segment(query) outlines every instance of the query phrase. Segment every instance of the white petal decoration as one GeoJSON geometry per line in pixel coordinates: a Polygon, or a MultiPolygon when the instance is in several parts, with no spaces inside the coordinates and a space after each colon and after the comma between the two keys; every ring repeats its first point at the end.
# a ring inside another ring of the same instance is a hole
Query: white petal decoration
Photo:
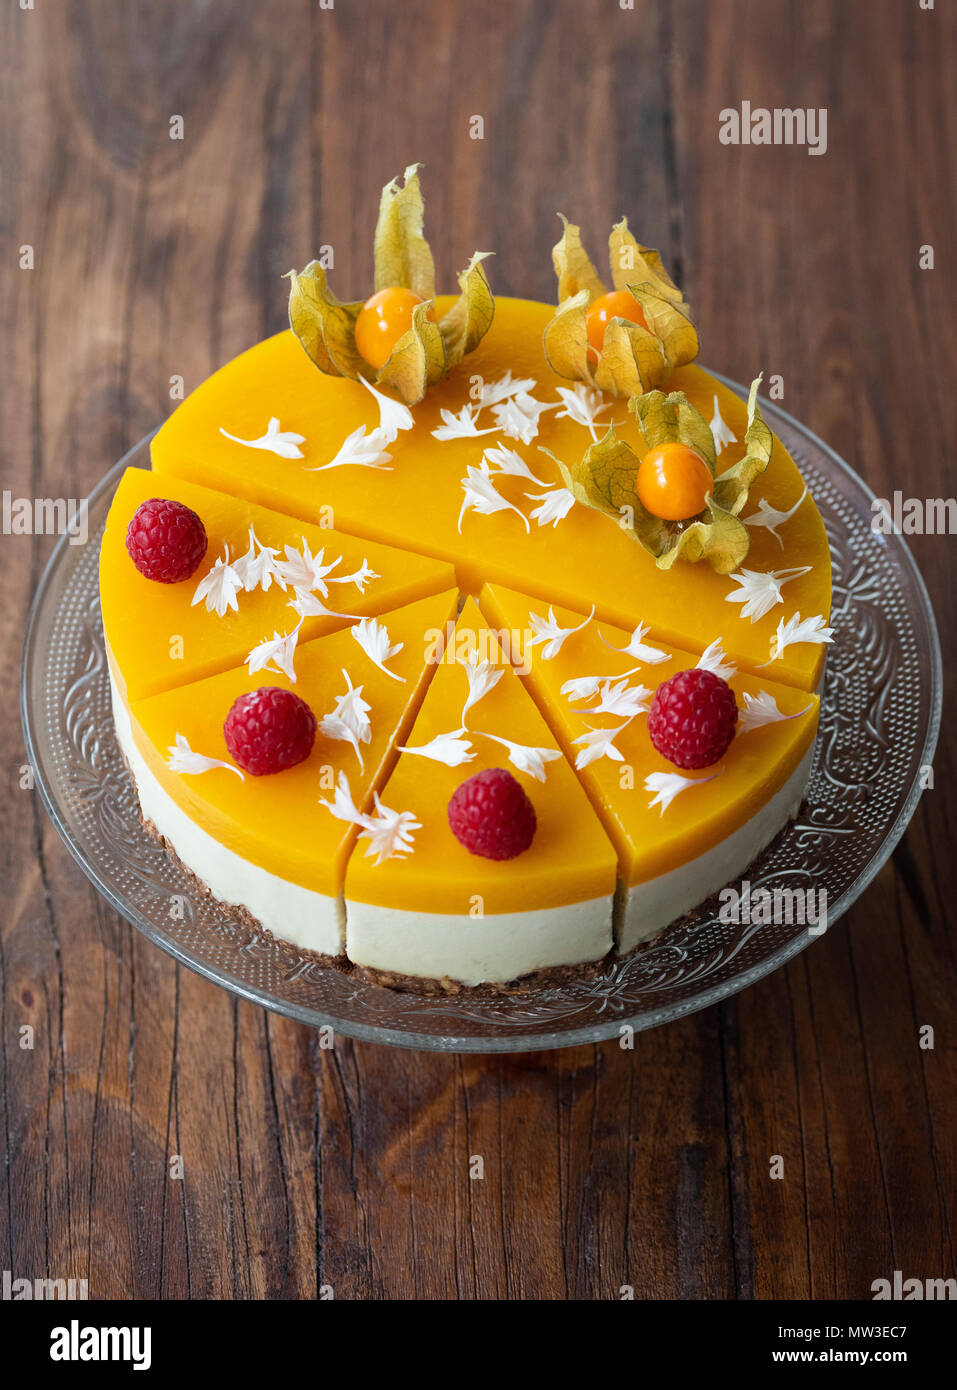
{"type": "Polygon", "coordinates": [[[622,678],[616,682],[612,679],[604,680],[601,684],[599,701],[592,708],[590,712],[594,714],[604,714],[631,719],[640,713],[647,713],[650,707],[649,698],[655,693],[644,685],[629,686],[627,678],[622,678]]]}
{"type": "Polygon", "coordinates": [[[579,770],[605,757],[618,762],[624,761],[624,755],[613,742],[631,721],[627,720],[616,728],[592,729],[572,741],[573,745],[581,745],[581,751],[576,755],[575,767],[579,770]]]}
{"type": "Polygon", "coordinates": [[[713,398],[714,406],[714,412],[710,424],[711,431],[714,439],[716,454],[719,458],[725,448],[738,441],[736,437],[721,415],[718,397],[715,393],[713,398]]]}
{"type": "Polygon", "coordinates": [[[324,736],[333,740],[347,742],[353,747],[359,762],[360,769],[365,769],[360,744],[368,744],[371,739],[371,723],[368,717],[371,707],[362,697],[362,686],[354,687],[347,672],[343,669],[342,673],[348,689],[337,701],[332,711],[320,720],[319,729],[324,736]]]}
{"type": "Polygon", "coordinates": [[[358,620],[360,615],[337,612],[328,608],[319,597],[310,591],[296,588],[294,598],[290,600],[289,605],[301,618],[316,616],[347,620],[358,620]]]}
{"type": "Polygon", "coordinates": [[[776,605],[784,602],[780,589],[785,583],[810,571],[811,566],[802,566],[775,572],[757,572],[745,568],[727,577],[739,586],[738,591],[725,595],[726,601],[741,604],[741,618],[749,617],[752,624],[756,623],[776,605]]]}
{"type": "Polygon", "coordinates": [[[510,762],[520,770],[537,780],[544,783],[546,779],[545,764],[562,756],[559,750],[550,748],[525,745],[481,730],[483,736],[507,748],[510,762]]]}
{"type": "Polygon", "coordinates": [[[277,577],[283,581],[282,588],[287,583],[297,591],[310,592],[317,589],[324,597],[328,595],[327,577],[343,562],[341,556],[335,558],[328,564],[324,563],[324,547],[314,557],[306,540],[302,537],[301,550],[287,544],[284,548],[286,558],[276,565],[277,577]]]}
{"type": "Polygon", "coordinates": [[[566,516],[575,504],[574,494],[567,488],[557,487],[552,490],[538,494],[526,493],[525,496],[534,501],[538,501],[540,505],[531,511],[531,517],[540,527],[551,524],[554,528],[566,516]]]}
{"type": "Polygon", "coordinates": [[[567,418],[589,429],[592,439],[597,440],[595,424],[596,417],[611,406],[600,390],[593,389],[582,383],[578,383],[572,387],[556,387],[564,407],[555,418],[567,418]]]}
{"type": "Polygon", "coordinates": [[[328,583],[345,584],[353,584],[364,594],[366,586],[372,581],[381,578],[379,574],[371,569],[365,557],[359,569],[348,575],[330,577],[328,583]]]}
{"type": "Polygon", "coordinates": [[[223,768],[236,774],[243,781],[245,775],[240,769],[225,761],[204,756],[192,750],[186,736],[176,732],[174,744],[169,746],[167,764],[172,771],[183,774],[199,774],[217,768],[223,768]]]}
{"type": "Polygon", "coordinates": [[[607,678],[600,676],[586,676],[578,678],[573,678],[565,682],[560,689],[560,693],[566,696],[569,702],[589,701],[598,694],[603,682],[607,678]]]}
{"type": "Polygon", "coordinates": [[[505,446],[493,446],[486,449],[483,457],[495,470],[496,474],[521,477],[537,486],[544,486],[540,479],[531,471],[528,465],[518,452],[505,446]]]}
{"type": "Polygon", "coordinates": [[[637,666],[626,671],[607,676],[594,675],[571,679],[562,685],[561,693],[566,695],[569,703],[587,702],[599,695],[603,687],[607,687],[617,680],[623,681],[642,671],[642,666],[637,666]]]}
{"type": "Polygon", "coordinates": [[[610,649],[628,655],[637,661],[647,664],[659,664],[671,659],[670,654],[652,645],[645,643],[643,639],[649,630],[648,626],[639,623],[632,633],[626,646],[621,648],[614,647],[604,638],[603,634],[599,631],[600,638],[610,649]]]}
{"type": "Polygon", "coordinates": [[[722,639],[718,637],[712,642],[701,655],[696,665],[697,669],[710,671],[721,679],[728,681],[737,673],[737,667],[731,662],[725,660],[726,655],[720,644],[722,639]]]}
{"type": "Polygon", "coordinates": [[[786,620],[781,619],[771,645],[771,655],[768,662],[761,664],[765,666],[780,658],[788,646],[803,643],[828,644],[833,642],[834,629],[825,625],[825,621],[821,614],[802,619],[799,611],[786,620]]]}
{"type": "Polygon", "coordinates": [[[246,659],[247,666],[250,676],[261,670],[270,670],[286,675],[291,682],[295,683],[297,678],[294,667],[294,656],[302,620],[289,634],[282,635],[275,631],[272,639],[266,639],[250,651],[246,659]]]}
{"type": "Polygon", "coordinates": [[[362,825],[366,818],[356,807],[352,798],[348,777],[344,771],[340,770],[334,791],[333,801],[329,802],[323,798],[319,798],[319,804],[327,808],[335,818],[358,825],[362,825]]]}
{"type": "Polygon", "coordinates": [[[387,669],[385,663],[403,649],[403,643],[390,644],[388,629],[374,617],[362,618],[359,623],[350,629],[351,634],[368,657],[381,671],[393,679],[404,683],[406,678],[393,671],[387,669]]]}
{"type": "Polygon", "coordinates": [[[469,652],[467,659],[458,663],[465,669],[468,682],[468,694],[462,709],[462,727],[464,731],[467,712],[490,692],[498,684],[504,673],[504,666],[497,666],[487,659],[478,657],[478,652],[469,652]]]}
{"type": "Polygon", "coordinates": [[[344,466],[358,466],[389,470],[392,456],[388,451],[388,446],[395,441],[395,432],[377,427],[367,432],[364,426],[360,426],[347,437],[337,454],[331,461],[323,465],[308,469],[305,471],[322,471],[344,466]]]}
{"type": "Polygon", "coordinates": [[[543,660],[551,660],[558,655],[568,637],[586,627],[594,615],[594,605],[588,615],[579,625],[568,628],[562,628],[555,617],[553,607],[550,605],[547,619],[534,612],[530,613],[529,620],[534,636],[525,644],[529,649],[540,643],[544,643],[541,654],[543,660]]]}
{"type": "Polygon", "coordinates": [[[246,447],[270,451],[278,456],[289,459],[300,459],[304,457],[298,446],[305,442],[305,437],[290,431],[281,431],[278,419],[274,417],[269,420],[266,433],[258,439],[248,440],[240,438],[219,427],[219,432],[230,440],[246,447]]]}
{"type": "Polygon", "coordinates": [[[737,737],[754,729],[770,723],[795,719],[806,713],[812,708],[812,704],[791,715],[786,715],[780,711],[774,698],[770,693],[762,691],[755,697],[746,692],[743,693],[744,709],[740,711],[736,733],[737,737]]]}
{"type": "Polygon", "coordinates": [[[784,544],[776,529],[790,519],[802,504],[809,492],[806,485],[801,496],[791,509],[784,511],[774,509],[762,498],[758,504],[758,510],[747,517],[741,518],[745,525],[752,527],[765,527],[775,536],[783,550],[784,544]]]}
{"type": "Polygon", "coordinates": [[[281,589],[285,590],[286,584],[282,571],[282,562],[277,561],[278,551],[274,548],[263,545],[255,534],[254,527],[250,526],[248,531],[249,541],[247,552],[233,563],[234,570],[240,575],[244,591],[249,593],[258,587],[264,592],[268,591],[274,580],[281,589]]]}
{"type": "Polygon", "coordinates": [[[461,535],[464,516],[470,509],[480,515],[488,515],[501,511],[511,511],[516,513],[522,521],[527,531],[531,530],[528,520],[519,508],[505,499],[498,493],[487,463],[483,459],[478,467],[468,465],[466,477],[460,481],[465,495],[458,519],[458,530],[461,535]]]}
{"type": "Polygon", "coordinates": [[[450,767],[457,767],[474,759],[471,742],[462,736],[464,732],[460,729],[437,735],[425,745],[399,747],[397,751],[420,756],[442,763],[450,767]]]}
{"type": "Polygon", "coordinates": [[[367,858],[375,854],[377,864],[386,858],[408,854],[414,850],[412,831],[422,828],[411,812],[396,812],[381,803],[378,793],[374,793],[375,814],[361,813],[355,806],[346,774],[340,770],[332,802],[319,797],[319,803],[331,812],[336,818],[361,827],[359,838],[370,839],[370,844],[366,851],[367,858]]]}
{"type": "Polygon", "coordinates": [[[412,832],[422,828],[412,812],[397,812],[383,805],[376,791],[374,797],[376,813],[365,817],[359,839],[368,839],[370,843],[365,852],[367,857],[375,856],[376,865],[391,857],[401,857],[412,853],[414,849],[412,832]]]}
{"type": "Polygon", "coordinates": [[[509,369],[504,376],[497,381],[483,384],[477,406],[478,411],[491,407],[516,395],[533,391],[538,383],[533,379],[521,379],[513,378],[509,369]]]}
{"type": "Polygon", "coordinates": [[[392,434],[392,439],[388,442],[393,442],[398,432],[410,430],[414,427],[414,419],[411,411],[405,404],[386,395],[373,386],[368,380],[360,376],[359,381],[371,393],[378,405],[380,418],[379,431],[383,434],[392,434]]]}
{"type": "Polygon", "coordinates": [[[477,437],[497,431],[498,426],[479,429],[477,423],[480,407],[466,404],[457,414],[443,407],[440,411],[443,424],[431,432],[433,437],[443,442],[455,439],[477,437]]]}
{"type": "Polygon", "coordinates": [[[199,583],[191,601],[191,607],[204,599],[207,611],[214,612],[222,618],[228,609],[238,611],[237,595],[243,587],[242,577],[229,562],[229,546],[225,544],[223,557],[217,558],[216,562],[199,583]]]}
{"type": "Polygon", "coordinates": [[[687,778],[676,773],[658,772],[650,773],[645,777],[644,784],[646,790],[655,793],[648,805],[650,809],[658,805],[662,816],[676,795],[690,788],[713,780],[723,772],[724,768],[720,767],[712,776],[701,778],[687,778]]]}
{"type": "Polygon", "coordinates": [[[531,443],[539,433],[539,418],[542,413],[557,408],[558,402],[544,403],[538,401],[527,392],[522,391],[508,400],[494,406],[492,410],[497,426],[506,436],[517,439],[526,444],[531,443]]]}

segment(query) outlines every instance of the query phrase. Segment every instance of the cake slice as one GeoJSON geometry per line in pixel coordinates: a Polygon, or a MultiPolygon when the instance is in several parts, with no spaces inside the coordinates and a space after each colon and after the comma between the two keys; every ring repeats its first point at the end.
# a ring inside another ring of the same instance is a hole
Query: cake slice
{"type": "Polygon", "coordinates": [[[213,896],[297,947],[336,957],[343,947],[342,877],[357,827],[332,815],[321,802],[333,799],[340,775],[346,776],[357,810],[366,810],[392,762],[394,744],[403,740],[435,665],[429,658],[441,649],[447,626],[454,618],[457,594],[447,590],[386,613],[378,619],[299,644],[290,657],[295,680],[280,671],[262,670],[251,675],[244,665],[125,705],[114,682],[114,716],[119,743],[135,778],[143,819],[213,896]],[[236,698],[264,686],[290,690],[304,700],[320,723],[311,754],[297,765],[267,776],[240,775],[227,747],[222,726],[236,698]]]}
{"type": "MultiPolygon", "coordinates": [[[[544,356],[542,338],[555,306],[499,297],[492,326],[465,364],[434,385],[390,438],[374,468],[359,447],[380,424],[382,408],[367,385],[318,372],[291,333],[276,334],[225,365],[181,403],[151,441],[153,467],[160,476],[195,480],[314,522],[328,505],[345,531],[454,562],[461,588],[476,594],[484,582],[499,583],[586,613],[593,602],[600,617],[623,627],[645,622],[662,637],[689,650],[702,649],[717,630],[741,667],[755,669],[767,658],[780,616],[827,619],[831,601],[830,555],[822,519],[794,461],[777,439],[767,469],[754,483],[742,512],[752,539],[746,569],[780,576],[785,603],[753,622],[742,612],[737,583],[704,563],[679,562],[666,571],[613,519],[577,502],[562,512],[562,478],[552,455],[571,467],[612,423],[620,439],[640,450],[638,426],[624,399],[599,396],[554,374],[544,356]],[[260,439],[271,416],[302,439],[299,457],[277,457],[241,442],[260,439]],[[480,476],[484,450],[498,451],[486,477],[480,476]],[[496,404],[477,406],[479,385],[496,404]],[[479,507],[470,506],[467,486],[480,492],[479,507]]],[[[744,400],[692,363],[673,371],[666,389],[682,392],[718,434],[718,476],[740,460],[748,418],[744,400]]],[[[776,666],[776,679],[815,690],[824,664],[822,644],[788,644],[776,666]]],[[[451,298],[439,296],[435,305],[440,316],[450,308],[451,298]]]]}
{"type": "Polygon", "coordinates": [[[300,613],[293,606],[297,583],[312,584],[301,607],[305,613],[297,636],[300,643],[348,624],[353,617],[380,613],[450,587],[455,579],[450,564],[346,535],[321,524],[309,524],[183,479],[129,467],[121,479],[110,509],[100,550],[100,598],[111,673],[125,700],[136,700],[238,665],[260,643],[290,634],[300,623],[300,613]],[[127,526],[142,503],[157,496],[180,502],[200,516],[208,541],[205,556],[190,579],[167,584],[144,576],[135,566],[126,547],[127,526]],[[194,602],[198,589],[225,556],[234,568],[251,552],[263,577],[242,569],[252,587],[221,586],[218,612],[216,591],[194,602]],[[269,572],[274,564],[285,565],[285,578],[269,572]]]}
{"type": "Polygon", "coordinates": [[[353,963],[373,969],[385,984],[439,980],[445,988],[505,983],[538,972],[550,972],[601,959],[612,946],[612,909],[616,878],[616,855],[585,793],[546,724],[472,600],[468,601],[380,800],[393,813],[411,812],[417,823],[410,852],[381,859],[359,840],[346,871],[347,953],[353,963]],[[534,808],[535,827],[530,846],[512,858],[498,861],[472,852],[452,834],[447,807],[458,787],[478,773],[499,767],[515,778],[534,808]]]}
{"type": "Polygon", "coordinates": [[[819,708],[818,697],[757,674],[733,674],[719,650],[702,657],[643,634],[620,629],[555,604],[554,608],[499,586],[486,586],[481,595],[482,610],[500,633],[507,634],[513,656],[522,666],[528,686],[579,777],[618,852],[623,891],[618,936],[619,949],[625,953],[744,873],[751,861],[798,810],[810,774],[819,708]],[[680,671],[702,663],[729,682],[739,708],[737,731],[725,754],[712,766],[686,772],[666,760],[653,746],[647,729],[647,711],[658,685],[680,671]]]}

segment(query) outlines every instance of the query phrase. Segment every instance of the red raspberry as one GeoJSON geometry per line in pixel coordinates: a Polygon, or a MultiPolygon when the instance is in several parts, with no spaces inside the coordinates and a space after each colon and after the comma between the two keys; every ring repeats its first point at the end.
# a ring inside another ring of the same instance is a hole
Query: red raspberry
{"type": "Polygon", "coordinates": [[[154,498],[140,504],[129,524],[126,537],[126,546],[134,565],[148,579],[164,583],[176,583],[188,578],[196,571],[206,552],[207,536],[202,520],[194,511],[178,501],[154,498]]]}
{"type": "Polygon", "coordinates": [[[647,726],[652,743],[659,753],[679,768],[694,769],[709,766],[721,758],[733,740],[738,713],[734,694],[727,682],[708,670],[694,668],[677,673],[658,687],[648,715],[647,726]]]}
{"type": "Polygon", "coordinates": [[[537,825],[534,807],[518,781],[507,770],[495,768],[476,773],[460,785],[453,794],[448,805],[448,820],[454,835],[470,853],[496,860],[510,860],[525,851],[531,844],[537,825]]]}
{"type": "Polygon", "coordinates": [[[263,687],[239,696],[232,705],[224,723],[224,736],[230,754],[240,767],[255,777],[279,772],[295,766],[309,756],[315,740],[317,721],[310,707],[296,694],[281,687],[263,687]]]}

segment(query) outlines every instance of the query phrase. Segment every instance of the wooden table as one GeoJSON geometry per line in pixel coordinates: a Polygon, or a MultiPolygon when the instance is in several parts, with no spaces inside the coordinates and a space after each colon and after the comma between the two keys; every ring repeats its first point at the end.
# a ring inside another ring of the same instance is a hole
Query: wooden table
{"type": "MultiPolygon", "coordinates": [[[[414,159],[425,159],[430,232],[444,284],[474,247],[495,248],[495,289],[550,299],[557,208],[575,217],[596,248],[622,211],[675,271],[698,315],[705,362],[745,381],[759,369],[784,377],[784,406],[830,442],[882,494],[949,495],[956,437],[953,157],[957,132],[954,7],[923,11],[915,0],[636,0],[633,12],[610,0],[358,0],[80,1],[19,7],[2,7],[2,362],[0,415],[4,484],[17,495],[82,497],[115,459],[172,409],[171,378],[192,389],[215,367],[285,322],[283,273],[331,243],[337,290],[352,295],[368,283],[371,232],[380,185],[414,159]],[[828,151],[719,144],[717,113],[748,98],[754,105],[828,108],[828,151]],[[934,246],[937,269],[919,269],[920,246],[934,246]],[[484,140],[470,139],[471,117],[484,118],[484,140]]],[[[329,1285],[337,1298],[617,1298],[622,1284],[653,1298],[868,1297],[875,1277],[954,1274],[955,1182],[954,741],[946,729],[929,790],[891,863],[847,917],[794,963],[727,1003],[639,1037],[632,1053],[610,1045],[498,1059],[394,1051],[341,1039],[326,1053],[310,1031],[245,1004],[173,963],[109,910],[75,867],[32,792],[19,789],[23,750],[15,698],[24,612],[52,539],[3,536],[3,629],[3,1055],[2,1263],[16,1274],[87,1277],[92,1297],[312,1297],[329,1285]],[[485,1180],[469,1179],[471,1155],[484,1157],[485,1180]],[[930,1024],[937,1046],[922,1051],[917,1030],[930,1024]],[[167,1177],[172,1155],[183,1156],[183,1180],[167,1177]],[[784,1179],[769,1178],[771,1155],[783,1156],[784,1179]]],[[[923,536],[912,544],[937,606],[945,649],[954,650],[954,536],[923,536]]]]}

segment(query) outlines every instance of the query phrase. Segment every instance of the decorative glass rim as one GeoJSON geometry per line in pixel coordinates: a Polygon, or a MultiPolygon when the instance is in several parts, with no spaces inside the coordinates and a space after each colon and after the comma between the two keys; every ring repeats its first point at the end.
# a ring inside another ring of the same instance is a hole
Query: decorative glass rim
{"type": "MultiPolygon", "coordinates": [[[[483,1054],[537,1051],[604,1041],[619,1036],[626,1026],[638,1031],[699,1011],[739,992],[793,959],[814,937],[809,931],[798,933],[747,970],[703,989],[700,993],[633,1017],[617,1016],[564,1031],[499,1036],[423,1033],[337,1017],[275,995],[193,954],[120,893],[75,840],[58,800],[56,786],[37,738],[31,710],[31,691],[38,649],[50,617],[45,608],[49,590],[65,558],[70,537],[64,533],[57,542],[39,578],[26,620],[20,683],[20,709],[26,752],[44,808],[78,866],[113,908],[143,934],[179,962],[244,999],[309,1026],[331,1028],[347,1037],[405,1048],[483,1054]]],[[[942,654],[932,606],[923,577],[901,535],[894,533],[880,538],[895,550],[892,560],[902,566],[917,598],[924,629],[919,635],[929,664],[929,702],[924,743],[917,760],[918,769],[931,763],[938,739],[942,707],[942,654]]],[[[923,791],[918,771],[881,843],[833,905],[828,901],[827,921],[829,929],[870,885],[899,843],[923,791]]],[[[769,399],[761,398],[761,408],[772,429],[780,421],[807,441],[873,505],[876,495],[852,468],[818,436],[769,399]]],[[[90,509],[114,488],[124,469],[139,461],[156,430],[139,439],[94,487],[86,500],[90,509]]],[[[746,399],[747,389],[719,372],[710,373],[716,380],[746,399]]],[[[458,998],[474,1005],[472,995],[458,998]]],[[[454,1013],[455,998],[447,1004],[454,1013]]]]}

